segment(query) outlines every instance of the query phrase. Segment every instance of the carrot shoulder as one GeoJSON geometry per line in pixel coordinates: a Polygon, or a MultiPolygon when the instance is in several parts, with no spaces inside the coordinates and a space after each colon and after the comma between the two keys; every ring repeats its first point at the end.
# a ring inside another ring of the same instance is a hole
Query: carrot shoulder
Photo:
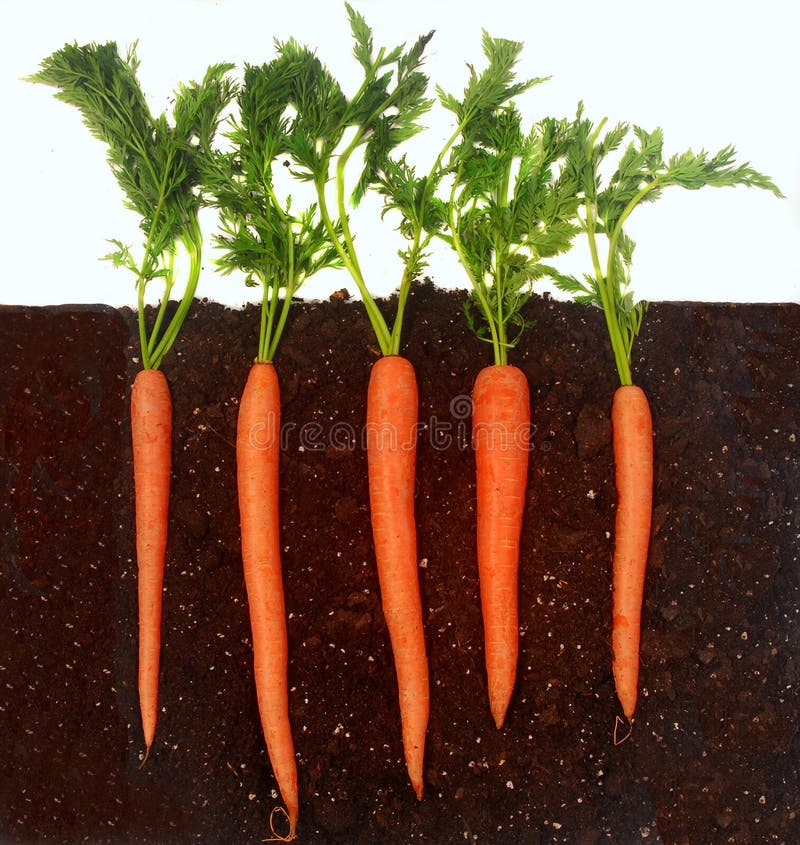
{"type": "Polygon", "coordinates": [[[618,388],[614,397],[612,409],[613,440],[617,497],[613,575],[612,665],[617,694],[625,716],[629,721],[633,718],[638,696],[639,656],[642,604],[651,525],[653,474],[653,430],[649,404],[645,393],[637,386],[625,385],[618,388]]]}
{"type": "Polygon", "coordinates": [[[514,687],[518,655],[518,571],[520,538],[526,494],[529,453],[530,416],[529,389],[525,374],[515,366],[495,365],[484,368],[477,377],[473,391],[473,433],[477,478],[477,549],[482,613],[484,622],[485,652],[490,706],[497,728],[502,727],[514,687]]]}
{"type": "Polygon", "coordinates": [[[153,743],[157,719],[163,584],[167,538],[171,467],[172,406],[169,388],[164,374],[160,370],[146,369],[136,374],[131,395],[131,414],[135,499],[136,544],[138,579],[139,653],[138,686],[143,733],[147,752],[153,743]]]}
{"type": "Polygon", "coordinates": [[[289,663],[281,560],[278,501],[279,491],[280,424],[280,393],[276,371],[272,363],[256,362],[252,367],[241,399],[237,430],[237,473],[242,545],[242,555],[252,634],[255,682],[259,712],[270,761],[287,810],[290,827],[290,838],[294,838],[299,810],[296,761],[289,717],[287,668],[289,663]]]}
{"type": "Polygon", "coordinates": [[[413,367],[407,359],[394,355],[382,357],[373,367],[368,388],[367,419],[367,449],[371,518],[382,604],[391,643],[397,676],[404,751],[410,781],[418,797],[422,798],[424,746],[429,714],[429,681],[419,585],[414,504],[418,406],[418,391],[413,367]]]}

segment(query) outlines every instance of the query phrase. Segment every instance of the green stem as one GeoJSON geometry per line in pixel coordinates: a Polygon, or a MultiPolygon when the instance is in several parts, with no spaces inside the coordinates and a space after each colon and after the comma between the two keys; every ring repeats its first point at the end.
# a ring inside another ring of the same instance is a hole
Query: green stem
{"type": "MultiPolygon", "coordinates": [[[[345,215],[340,214],[345,246],[337,235],[327,205],[324,186],[325,180],[324,176],[315,178],[315,184],[319,201],[319,212],[329,238],[357,286],[361,295],[369,319],[376,336],[381,351],[384,355],[389,354],[391,343],[390,335],[387,325],[374,300],[368,291],[355,255],[352,237],[349,233],[345,215]]],[[[338,186],[342,193],[344,186],[338,186]]],[[[337,182],[340,176],[337,171],[337,182]]]]}
{"type": "MultiPolygon", "coordinates": [[[[632,385],[630,353],[621,328],[614,294],[613,265],[614,252],[619,233],[609,241],[607,271],[604,275],[597,246],[596,224],[597,214],[595,199],[587,197],[585,202],[586,212],[586,230],[601,303],[605,318],[617,370],[622,385],[632,385]]],[[[603,118],[587,141],[586,152],[587,160],[591,161],[594,146],[607,119],[603,118]]]]}
{"type": "Polygon", "coordinates": [[[500,364],[504,358],[500,341],[483,280],[475,277],[471,270],[459,236],[455,208],[455,194],[460,174],[460,169],[453,184],[448,205],[449,224],[453,241],[452,245],[456,252],[460,262],[470,280],[481,307],[486,317],[490,331],[495,363],[500,364]]]}
{"type": "MultiPolygon", "coordinates": [[[[506,285],[505,270],[507,264],[509,245],[506,239],[498,231],[494,247],[494,283],[496,287],[497,313],[497,330],[499,350],[499,355],[496,359],[496,365],[507,365],[507,353],[508,347],[504,311],[505,283],[506,285]]],[[[507,208],[509,200],[511,161],[509,161],[504,169],[503,176],[496,194],[496,202],[499,208],[507,208]]]]}
{"type": "Polygon", "coordinates": [[[351,97],[341,125],[349,125],[352,118],[352,106],[360,101],[369,84],[373,81],[379,69],[386,51],[386,47],[381,47],[375,60],[369,70],[365,74],[364,79],[353,97],[351,97]]]}
{"type": "Polygon", "coordinates": [[[344,171],[351,155],[360,142],[362,135],[358,132],[353,140],[341,154],[338,159],[335,178],[336,190],[336,204],[343,235],[347,251],[351,258],[353,267],[357,270],[355,278],[363,298],[373,300],[366,286],[355,249],[354,240],[349,224],[345,198],[345,180],[344,171]]]}
{"type": "Polygon", "coordinates": [[[395,319],[390,338],[390,346],[387,354],[394,355],[399,355],[402,326],[404,313],[412,281],[407,271],[403,275],[398,295],[398,301],[395,319]]]}
{"type": "MultiPolygon", "coordinates": [[[[395,89],[371,114],[339,157],[336,170],[337,205],[347,252],[353,261],[350,265],[346,263],[359,289],[369,319],[374,331],[381,351],[383,355],[399,354],[401,331],[404,312],[412,280],[404,273],[398,296],[398,305],[393,327],[390,332],[388,325],[366,285],[358,262],[346,212],[344,171],[351,154],[363,143],[365,134],[363,126],[371,126],[377,118],[391,106],[397,93],[395,89]],[[352,272],[355,267],[357,274],[352,272]]],[[[360,97],[375,77],[380,69],[386,48],[381,48],[361,87],[351,102],[357,102],[360,97]]],[[[420,232],[417,228],[413,250],[415,256],[419,246],[420,232]]],[[[337,249],[342,255],[343,251],[337,244],[337,249]]],[[[435,167],[441,164],[440,156],[435,167]]]]}
{"type": "Polygon", "coordinates": [[[275,315],[278,309],[280,300],[279,296],[281,284],[280,283],[280,277],[278,273],[274,273],[272,281],[265,341],[264,349],[259,351],[265,355],[271,343],[273,338],[273,330],[275,315]]]}
{"type": "MultiPolygon", "coordinates": [[[[403,274],[398,295],[398,304],[390,340],[390,354],[399,356],[402,327],[405,309],[413,280],[408,271],[409,266],[417,266],[421,248],[422,227],[421,216],[424,212],[425,204],[425,195],[424,193],[419,210],[420,214],[419,218],[415,221],[413,246],[410,251],[410,256],[403,274]]],[[[426,240],[425,245],[430,241],[430,235],[426,240]]]]}
{"type": "Polygon", "coordinates": [[[152,354],[154,350],[167,308],[169,298],[174,281],[174,260],[175,254],[173,250],[170,255],[169,265],[164,267],[167,274],[165,277],[165,289],[155,323],[150,335],[148,346],[148,353],[152,354]]]}
{"type": "MultiPolygon", "coordinates": [[[[466,120],[462,120],[457,126],[456,129],[447,141],[437,157],[431,170],[429,178],[426,184],[423,199],[427,201],[429,194],[429,189],[434,182],[434,178],[440,171],[445,156],[455,143],[462,133],[466,120]]],[[[422,206],[424,209],[424,202],[422,206]]]]}
{"type": "Polygon", "coordinates": [[[602,267],[599,256],[596,239],[595,209],[593,202],[587,199],[585,203],[586,211],[586,221],[584,225],[587,234],[592,262],[595,273],[598,279],[602,278],[603,274],[602,267]]]}
{"type": "Polygon", "coordinates": [[[261,324],[259,340],[258,361],[271,363],[276,353],[288,314],[288,309],[295,291],[295,254],[294,231],[292,219],[279,203],[271,181],[271,168],[262,172],[262,186],[269,197],[273,208],[279,216],[283,225],[286,237],[288,256],[284,304],[279,309],[280,275],[274,272],[271,287],[262,277],[263,294],[261,310],[261,324]],[[276,325],[274,316],[281,311],[276,325]]]}
{"type": "MultiPolygon", "coordinates": [[[[271,361],[274,357],[288,316],[288,311],[297,286],[295,275],[295,256],[294,231],[291,220],[280,211],[285,223],[287,236],[288,258],[287,274],[284,299],[277,325],[271,335],[269,344],[264,351],[267,361],[271,361]]],[[[273,290],[273,301],[270,318],[271,321],[277,309],[279,287],[277,283],[273,290]]],[[[279,207],[273,193],[273,202],[279,207]]]]}
{"type": "Polygon", "coordinates": [[[653,180],[643,187],[627,204],[615,226],[609,241],[609,251],[608,264],[609,268],[612,266],[613,256],[616,251],[617,243],[622,232],[622,227],[633,210],[645,196],[653,190],[663,186],[661,178],[657,175],[653,180]]]}
{"type": "Polygon", "coordinates": [[[284,300],[281,308],[278,321],[275,328],[271,344],[266,351],[265,361],[272,361],[276,353],[278,344],[282,335],[288,316],[293,296],[295,291],[300,284],[287,283],[284,300]]]}
{"type": "Polygon", "coordinates": [[[202,235],[200,231],[198,222],[194,219],[190,232],[185,235],[184,242],[190,257],[190,266],[189,275],[185,291],[177,310],[168,325],[162,338],[152,356],[152,365],[154,369],[159,367],[165,355],[173,345],[191,307],[201,270],[201,245],[202,235]]]}
{"type": "Polygon", "coordinates": [[[145,284],[140,276],[137,283],[138,321],[139,337],[142,356],[142,365],[144,369],[150,369],[151,367],[147,338],[145,320],[145,305],[144,300],[145,284]]]}
{"type": "Polygon", "coordinates": [[[598,290],[608,330],[613,353],[621,384],[629,386],[632,382],[630,360],[619,322],[619,315],[616,308],[613,287],[613,280],[609,272],[604,276],[598,252],[596,237],[596,209],[593,202],[587,200],[586,205],[587,218],[586,223],[586,229],[594,268],[598,284],[598,290]]]}
{"type": "MultiPolygon", "coordinates": [[[[167,173],[172,162],[171,152],[166,167],[159,185],[159,197],[149,230],[141,265],[138,276],[138,290],[140,343],[142,354],[143,367],[148,368],[158,365],[151,365],[153,352],[151,342],[157,334],[154,330],[149,340],[147,336],[144,311],[144,290],[146,286],[145,275],[145,269],[151,259],[150,253],[155,231],[165,200],[167,173]]],[[[159,315],[163,319],[161,312],[166,306],[169,293],[169,288],[165,293],[159,315]]],[[[142,156],[148,161],[148,165],[155,181],[157,177],[147,156],[142,156]]]]}
{"type": "Polygon", "coordinates": [[[603,117],[599,122],[597,126],[587,140],[586,152],[588,157],[590,158],[592,152],[595,144],[600,134],[608,119],[607,117],[603,117]]]}
{"type": "MultiPolygon", "coordinates": [[[[506,326],[503,311],[503,302],[502,287],[500,287],[497,297],[498,302],[497,309],[497,328],[499,356],[496,360],[496,364],[501,365],[506,365],[508,360],[507,350],[508,348],[506,326]]],[[[495,276],[495,284],[497,284],[499,277],[495,276]]]]}
{"type": "Polygon", "coordinates": [[[265,278],[261,278],[262,290],[262,299],[260,321],[260,326],[258,352],[257,360],[261,361],[265,359],[264,351],[266,347],[266,340],[268,332],[268,322],[267,317],[269,309],[269,286],[265,278]]]}
{"type": "Polygon", "coordinates": [[[615,313],[615,320],[617,332],[616,345],[612,335],[612,344],[622,385],[632,385],[631,361],[632,347],[635,334],[635,330],[623,331],[620,315],[616,313],[615,303],[616,299],[614,295],[617,284],[614,278],[615,257],[622,232],[623,225],[633,210],[648,193],[661,185],[657,176],[653,181],[644,186],[629,202],[623,211],[615,226],[609,239],[609,244],[606,273],[606,300],[604,300],[604,311],[607,300],[615,313]]]}
{"type": "MultiPolygon", "coordinates": [[[[444,157],[461,134],[463,127],[460,123],[457,128],[441,149],[428,175],[418,207],[419,218],[416,222],[414,240],[411,253],[414,264],[419,256],[424,214],[432,190],[432,186],[437,184],[444,157]]],[[[391,333],[389,354],[399,355],[403,318],[407,300],[413,280],[404,272],[398,296],[398,306],[394,324],[391,333]]],[[[431,240],[429,235],[426,244],[431,240]]]]}

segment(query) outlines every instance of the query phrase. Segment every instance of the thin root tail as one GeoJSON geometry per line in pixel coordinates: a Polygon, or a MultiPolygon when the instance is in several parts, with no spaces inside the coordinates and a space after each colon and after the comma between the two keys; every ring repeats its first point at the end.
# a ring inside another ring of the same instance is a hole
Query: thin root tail
{"type": "Polygon", "coordinates": [[[283,806],[278,805],[273,808],[269,817],[269,825],[272,836],[261,841],[265,842],[291,842],[297,837],[289,815],[283,806]],[[282,814],[289,823],[290,829],[288,835],[282,835],[276,831],[274,821],[274,817],[276,813],[282,814]]]}
{"type": "Polygon", "coordinates": [[[138,768],[141,770],[145,765],[148,759],[151,750],[152,744],[148,744],[150,745],[146,745],[146,749],[145,754],[138,768]]]}
{"type": "Polygon", "coordinates": [[[614,746],[618,746],[622,744],[631,736],[633,728],[633,718],[629,719],[620,717],[618,714],[615,719],[613,734],[613,742],[614,746]],[[621,736],[619,732],[621,726],[626,726],[627,728],[626,732],[621,736]]]}

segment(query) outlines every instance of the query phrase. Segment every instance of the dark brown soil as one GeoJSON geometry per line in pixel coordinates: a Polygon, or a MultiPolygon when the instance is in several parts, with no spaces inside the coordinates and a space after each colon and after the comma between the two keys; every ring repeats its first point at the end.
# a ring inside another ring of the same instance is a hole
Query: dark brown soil
{"type": "MultiPolygon", "coordinates": [[[[640,700],[632,736],[617,748],[611,741],[617,706],[609,668],[610,562],[614,504],[609,408],[616,381],[600,312],[536,297],[530,306],[531,328],[512,358],[529,376],[535,430],[520,575],[521,653],[516,691],[504,730],[493,727],[486,697],[474,540],[474,464],[460,436],[467,421],[461,403],[489,352],[467,333],[459,295],[425,285],[410,300],[405,351],[418,370],[422,432],[418,450],[419,563],[433,687],[424,801],[416,802],[402,762],[395,677],[381,610],[371,542],[363,450],[349,436],[363,424],[365,391],[375,349],[360,304],[338,300],[297,306],[278,359],[288,433],[282,459],[282,523],[290,650],[291,708],[301,783],[300,841],[317,843],[672,843],[797,843],[800,796],[798,720],[800,476],[798,467],[800,306],[652,305],[636,350],[635,370],[652,403],[656,436],[655,515],[646,593],[640,700]]],[[[256,347],[257,313],[197,303],[165,368],[174,397],[174,481],[165,598],[160,717],[155,746],[144,768],[136,691],[135,572],[127,392],[137,365],[131,312],[100,308],[6,308],[0,311],[0,535],[2,567],[0,578],[0,842],[5,843],[256,843],[269,836],[268,813],[279,802],[259,727],[252,681],[247,611],[240,563],[233,446],[238,398],[256,347]]]]}

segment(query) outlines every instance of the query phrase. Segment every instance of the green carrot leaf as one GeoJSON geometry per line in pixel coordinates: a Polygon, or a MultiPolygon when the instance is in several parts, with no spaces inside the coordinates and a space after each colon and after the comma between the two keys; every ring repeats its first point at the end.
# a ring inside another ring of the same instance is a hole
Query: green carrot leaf
{"type": "Polygon", "coordinates": [[[364,17],[349,4],[345,3],[351,26],[351,30],[354,41],[354,55],[366,72],[370,71],[373,65],[373,34],[364,17]]]}
{"type": "Polygon", "coordinates": [[[411,210],[415,199],[428,194],[406,161],[392,161],[397,148],[422,130],[420,120],[433,104],[427,96],[428,77],[421,71],[425,49],[434,33],[422,34],[408,50],[404,45],[390,49],[375,47],[373,33],[363,16],[346,3],[354,43],[353,52],[365,75],[359,89],[350,97],[345,97],[338,83],[312,52],[292,41],[279,45],[279,55],[292,64],[290,104],[297,114],[287,134],[287,148],[293,174],[314,183],[317,193],[319,214],[330,244],[358,287],[381,350],[386,354],[398,351],[403,312],[410,284],[426,263],[425,239],[411,234],[422,219],[433,221],[437,212],[435,204],[420,203],[427,211],[413,212],[414,223],[401,223],[401,234],[412,242],[399,252],[404,264],[396,319],[391,330],[366,285],[350,227],[347,201],[355,208],[369,190],[398,190],[394,210],[411,210]],[[358,174],[353,183],[349,179],[353,163],[358,174]]]}
{"type": "Polygon", "coordinates": [[[636,300],[631,285],[631,269],[635,244],[625,231],[624,226],[633,210],[643,203],[655,201],[667,186],[676,185],[693,190],[708,186],[717,187],[739,185],[767,189],[780,198],[781,193],[771,179],[746,164],[736,165],[734,147],[727,146],[714,155],[688,150],[665,160],[663,150],[664,140],[661,128],[651,131],[621,123],[601,137],[604,120],[596,127],[584,117],[581,103],[576,116],[574,141],[567,153],[565,170],[577,186],[580,203],[579,216],[589,241],[593,273],[584,284],[565,276],[556,277],[556,284],[562,289],[573,294],[577,300],[600,305],[604,310],[613,352],[622,384],[631,384],[631,355],[634,341],[640,331],[647,303],[636,300]],[[632,135],[605,187],[601,185],[601,168],[607,156],[618,149],[632,130],[632,135]],[[605,256],[599,243],[600,235],[605,235],[605,256]]]}
{"type": "Polygon", "coordinates": [[[212,141],[223,111],[234,94],[234,85],[227,77],[232,64],[211,65],[200,83],[179,84],[171,120],[166,114],[152,115],[137,78],[139,65],[135,44],[121,57],[114,41],[103,44],[68,44],[45,59],[29,80],[57,88],[56,97],[78,109],[91,134],[106,145],[108,163],[124,195],[126,206],[138,214],[144,240],[142,260],[134,263],[130,249],[116,242],[118,250],[109,257],[115,265],[134,271],[139,297],[139,325],[144,367],[158,367],[177,336],[194,296],[201,265],[201,234],[197,216],[203,201],[200,182],[212,141]],[[175,254],[179,245],[189,254],[190,266],[181,301],[172,318],[164,325],[167,301],[175,282],[175,254]],[[155,279],[164,281],[164,294],[154,326],[149,332],[145,326],[144,293],[147,283],[155,279]]]}
{"type": "Polygon", "coordinates": [[[440,104],[456,115],[458,124],[445,168],[453,183],[446,206],[448,229],[435,231],[453,247],[473,287],[465,312],[473,329],[480,325],[479,336],[491,340],[496,364],[506,363],[508,349],[514,346],[527,325],[523,309],[533,292],[534,283],[552,271],[540,260],[567,251],[578,228],[574,221],[576,209],[576,176],[568,167],[567,155],[572,149],[573,124],[546,119],[524,132],[521,113],[511,99],[543,81],[544,77],[518,82],[514,72],[523,44],[494,38],[483,32],[483,50],[489,65],[480,74],[470,65],[468,82],[461,100],[439,89],[440,104]]]}
{"type": "MultiPolygon", "coordinates": [[[[209,201],[219,209],[220,230],[214,239],[222,252],[216,263],[223,275],[237,270],[246,273],[246,284],[262,286],[262,313],[258,360],[273,360],[286,322],[292,298],[307,278],[324,268],[341,266],[341,260],[329,240],[316,203],[298,212],[292,209],[291,196],[280,199],[276,193],[274,169],[281,166],[298,138],[308,139],[306,126],[297,125],[303,120],[291,107],[297,70],[296,55],[290,50],[265,65],[245,67],[244,80],[237,97],[238,113],[228,134],[233,147],[231,151],[217,154],[209,162],[204,175],[204,182],[209,201]]],[[[310,119],[317,120],[322,116],[315,112],[310,119]]]]}
{"type": "Polygon", "coordinates": [[[602,302],[596,286],[596,280],[592,276],[585,274],[582,281],[571,275],[562,273],[554,268],[551,268],[549,274],[557,288],[569,294],[577,302],[584,304],[591,304],[602,309],[602,302]]]}

